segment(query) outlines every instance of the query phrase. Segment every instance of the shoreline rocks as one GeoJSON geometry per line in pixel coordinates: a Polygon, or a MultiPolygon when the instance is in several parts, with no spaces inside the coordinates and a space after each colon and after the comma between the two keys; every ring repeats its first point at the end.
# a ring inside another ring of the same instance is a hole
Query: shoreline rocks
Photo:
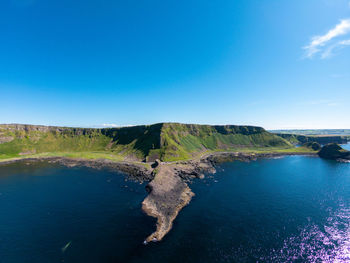
{"type": "Polygon", "coordinates": [[[79,158],[59,157],[39,157],[35,158],[21,158],[0,162],[0,166],[19,162],[23,162],[28,164],[42,161],[46,161],[50,163],[54,163],[62,165],[67,167],[71,167],[82,166],[95,169],[109,169],[113,171],[117,171],[123,173],[133,179],[140,181],[148,181],[153,179],[152,170],[151,168],[148,168],[144,165],[136,163],[130,162],[118,162],[112,161],[105,159],[83,159],[79,158]]]}
{"type": "MultiPolygon", "coordinates": [[[[155,163],[146,165],[144,163],[128,162],[118,162],[102,159],[95,160],[87,159],[77,159],[62,157],[50,157],[32,158],[16,159],[0,163],[0,164],[7,164],[22,161],[26,162],[47,161],[64,165],[68,167],[83,166],[98,169],[106,168],[116,170],[125,174],[138,181],[149,181],[146,189],[149,193],[142,203],[142,210],[148,215],[157,218],[156,230],[145,239],[144,244],[151,242],[161,241],[164,237],[171,229],[178,214],[185,206],[189,204],[194,195],[187,183],[197,178],[203,178],[205,173],[216,173],[215,166],[224,162],[237,161],[252,161],[258,158],[272,158],[289,155],[296,155],[296,153],[279,153],[259,154],[232,152],[218,152],[209,154],[197,160],[165,163],[158,160],[155,163]]],[[[315,154],[308,154],[314,156],[318,156],[315,154]]]]}

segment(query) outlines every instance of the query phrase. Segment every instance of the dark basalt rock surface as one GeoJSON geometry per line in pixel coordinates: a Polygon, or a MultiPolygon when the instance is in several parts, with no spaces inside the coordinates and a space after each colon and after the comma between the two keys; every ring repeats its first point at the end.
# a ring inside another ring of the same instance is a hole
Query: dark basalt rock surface
{"type": "Polygon", "coordinates": [[[199,161],[192,161],[173,163],[162,163],[158,160],[153,171],[154,178],[146,187],[149,194],[144,200],[142,204],[142,210],[148,215],[157,218],[157,222],[156,231],[146,238],[145,243],[159,241],[171,230],[174,221],[178,214],[191,200],[194,194],[186,183],[195,178],[202,178],[203,172],[215,172],[214,168],[209,162],[197,160],[199,161]]]}
{"type": "Polygon", "coordinates": [[[350,160],[350,151],[347,151],[345,150],[337,144],[333,143],[332,143],[325,145],[319,152],[318,154],[321,158],[335,160],[350,160]]]}
{"type": "Polygon", "coordinates": [[[148,184],[146,189],[148,190],[149,194],[142,203],[142,208],[144,212],[150,216],[157,218],[157,226],[156,231],[149,236],[145,241],[145,243],[153,241],[159,241],[171,230],[174,219],[176,218],[180,210],[189,203],[194,194],[185,182],[178,176],[176,174],[172,166],[162,165],[158,169],[158,171],[153,180],[148,184]]]}
{"type": "Polygon", "coordinates": [[[37,157],[33,158],[15,159],[3,162],[0,162],[0,165],[5,165],[13,163],[22,162],[28,164],[44,161],[43,162],[55,163],[69,167],[83,166],[95,169],[108,169],[112,171],[117,171],[122,173],[126,175],[131,179],[142,182],[143,181],[149,181],[153,179],[152,170],[146,166],[140,163],[126,162],[116,162],[105,159],[85,159],[62,157],[37,157]]]}

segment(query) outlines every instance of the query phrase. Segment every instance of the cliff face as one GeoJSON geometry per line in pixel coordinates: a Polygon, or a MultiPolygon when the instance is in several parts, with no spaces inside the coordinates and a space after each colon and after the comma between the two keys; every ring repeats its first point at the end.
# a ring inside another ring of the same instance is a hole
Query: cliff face
{"type": "Polygon", "coordinates": [[[303,145],[303,146],[311,149],[315,151],[319,151],[321,149],[321,145],[319,143],[315,142],[308,142],[304,144],[303,145]]]}
{"type": "Polygon", "coordinates": [[[350,140],[348,136],[332,136],[334,135],[326,136],[327,135],[317,136],[298,135],[296,134],[286,134],[278,133],[275,135],[277,135],[287,140],[292,143],[298,144],[302,144],[315,142],[321,144],[335,143],[340,144],[345,144],[350,140]]]}
{"type": "Polygon", "coordinates": [[[282,138],[270,133],[259,127],[226,125],[227,126],[217,126],[173,123],[159,123],[159,124],[117,128],[94,129],[90,128],[76,128],[30,125],[14,124],[0,125],[0,158],[8,158],[28,154],[54,152],[87,152],[91,151],[106,152],[121,156],[126,159],[145,161],[151,161],[158,159],[165,161],[184,160],[206,151],[221,150],[231,150],[276,147],[288,148],[292,145],[282,138]]]}
{"type": "Polygon", "coordinates": [[[269,147],[292,147],[289,143],[283,139],[266,131],[262,127],[229,125],[221,126],[199,125],[172,123],[164,123],[161,132],[161,147],[158,152],[154,151],[155,155],[158,153],[160,159],[169,161],[181,159],[188,159],[199,153],[209,150],[238,150],[244,148],[249,148],[251,149],[269,147]]]}
{"type": "Polygon", "coordinates": [[[103,151],[110,141],[110,139],[102,134],[100,129],[69,128],[63,127],[38,126],[34,125],[17,125],[0,125],[0,158],[8,158],[15,157],[27,154],[55,152],[71,152],[94,151],[103,151]],[[5,137],[7,141],[3,141],[5,137]]]}

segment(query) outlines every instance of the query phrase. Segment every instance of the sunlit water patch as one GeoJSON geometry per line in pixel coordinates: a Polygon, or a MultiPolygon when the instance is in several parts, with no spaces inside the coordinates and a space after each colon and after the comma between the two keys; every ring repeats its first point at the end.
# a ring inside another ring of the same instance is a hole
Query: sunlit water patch
{"type": "Polygon", "coordinates": [[[283,241],[283,247],[279,250],[273,250],[270,255],[261,258],[261,262],[350,262],[350,209],[343,207],[335,212],[330,209],[330,215],[323,226],[313,223],[309,217],[309,222],[305,227],[301,229],[299,233],[290,237],[283,241]]]}

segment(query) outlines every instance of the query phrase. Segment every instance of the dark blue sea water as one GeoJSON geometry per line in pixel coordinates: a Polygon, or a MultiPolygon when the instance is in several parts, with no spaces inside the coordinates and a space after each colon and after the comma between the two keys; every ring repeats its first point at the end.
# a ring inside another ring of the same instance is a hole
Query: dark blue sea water
{"type": "Polygon", "coordinates": [[[249,163],[237,162],[222,164],[215,175],[202,180],[197,180],[190,186],[196,195],[188,206],[181,211],[172,230],[162,242],[144,246],[141,241],[155,229],[155,220],[143,214],[141,210],[141,203],[146,195],[145,185],[125,180],[123,175],[105,170],[96,170],[85,168],[67,168],[53,164],[39,163],[34,165],[14,164],[0,167],[0,263],[93,262],[288,262],[350,262],[350,163],[340,163],[320,159],[316,157],[291,156],[277,159],[262,159],[249,163]]]}

